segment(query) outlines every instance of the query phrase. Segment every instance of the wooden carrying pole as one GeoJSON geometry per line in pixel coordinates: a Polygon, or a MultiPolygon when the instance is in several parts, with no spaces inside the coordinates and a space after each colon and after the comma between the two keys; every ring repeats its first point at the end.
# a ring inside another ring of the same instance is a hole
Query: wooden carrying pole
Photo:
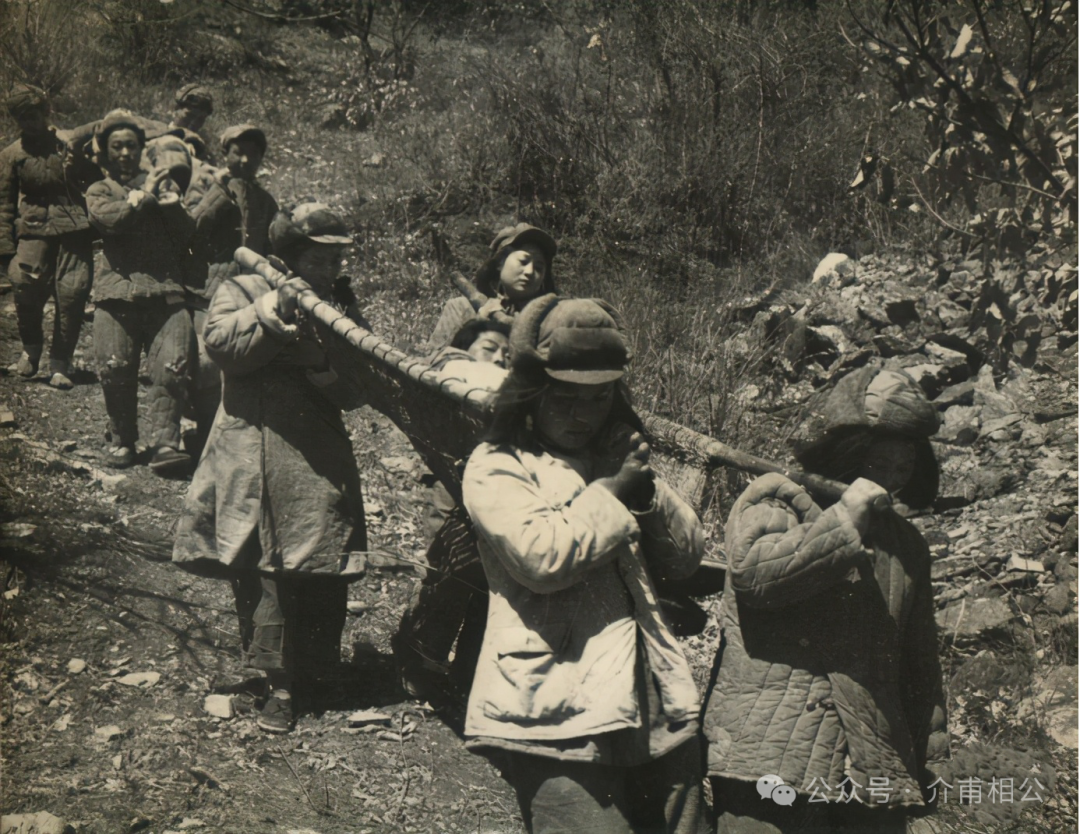
{"type": "Polygon", "coordinates": [[[709,470],[721,467],[731,468],[757,475],[779,473],[802,486],[818,500],[830,503],[837,501],[848,486],[840,482],[776,464],[767,460],[731,447],[715,439],[661,417],[646,412],[643,416],[643,421],[653,446],[670,456],[709,470]]]}
{"type": "MultiPolygon", "coordinates": [[[[721,467],[733,468],[756,475],[779,473],[802,486],[818,500],[827,503],[835,502],[847,487],[842,483],[780,465],[733,448],[713,438],[659,416],[644,413],[643,421],[653,446],[661,453],[687,464],[711,471],[721,467]]],[[[389,366],[434,391],[454,397],[475,416],[485,417],[491,413],[491,395],[466,384],[445,380],[425,362],[392,347],[321,299],[312,291],[306,290],[299,295],[299,306],[309,315],[317,318],[334,333],[374,362],[389,366]]],[[[276,286],[288,278],[265,258],[242,246],[235,253],[236,262],[246,270],[257,273],[276,286]]]]}

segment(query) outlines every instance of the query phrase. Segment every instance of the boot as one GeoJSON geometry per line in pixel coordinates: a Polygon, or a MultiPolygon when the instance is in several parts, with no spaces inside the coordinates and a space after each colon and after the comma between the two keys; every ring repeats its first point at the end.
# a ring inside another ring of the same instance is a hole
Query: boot
{"type": "Polygon", "coordinates": [[[133,447],[124,445],[114,445],[107,450],[105,456],[105,464],[113,468],[120,469],[129,468],[134,464],[136,457],[135,451],[133,447]]]}
{"type": "Polygon", "coordinates": [[[287,674],[280,670],[274,670],[267,673],[268,696],[256,720],[257,726],[265,732],[276,734],[289,733],[296,725],[296,710],[292,695],[292,682],[287,674]]]}

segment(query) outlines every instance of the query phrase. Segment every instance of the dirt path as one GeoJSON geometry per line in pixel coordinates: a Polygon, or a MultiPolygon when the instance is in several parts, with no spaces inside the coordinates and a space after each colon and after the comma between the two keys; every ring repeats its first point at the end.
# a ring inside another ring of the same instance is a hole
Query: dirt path
{"type": "MultiPolygon", "coordinates": [[[[521,830],[512,793],[485,760],[468,753],[451,727],[430,709],[407,700],[397,683],[388,642],[417,576],[412,570],[373,569],[349,591],[361,614],[348,617],[340,679],[326,683],[292,735],[271,738],[255,727],[251,694],[231,693],[235,718],[215,718],[204,711],[204,699],[233,678],[238,665],[238,633],[228,584],[187,575],[168,564],[170,533],[187,483],[161,480],[139,466],[118,476],[98,463],[105,422],[103,402],[93,375],[83,373],[73,392],[55,392],[41,380],[0,377],[0,411],[12,411],[15,424],[0,429],[6,586],[0,606],[3,748],[3,814],[49,810],[88,834],[143,831],[270,832],[515,832],[521,830]],[[348,715],[374,707],[389,717],[384,724],[351,728],[348,715]]],[[[417,523],[422,491],[412,474],[418,460],[385,418],[366,410],[352,416],[375,543],[411,558],[423,553],[417,523]]],[[[18,356],[11,309],[6,309],[0,334],[0,358],[5,366],[18,356]]],[[[0,296],[0,307],[10,307],[10,296],[0,296]]]]}

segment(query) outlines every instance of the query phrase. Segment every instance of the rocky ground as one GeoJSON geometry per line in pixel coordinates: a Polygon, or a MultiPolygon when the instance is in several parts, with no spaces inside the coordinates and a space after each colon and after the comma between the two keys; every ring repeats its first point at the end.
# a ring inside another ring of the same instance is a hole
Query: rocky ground
{"type": "MultiPolygon", "coordinates": [[[[368,409],[349,415],[376,546],[400,555],[400,563],[374,566],[352,587],[343,665],[288,737],[267,737],[254,726],[252,694],[227,690],[237,664],[237,631],[228,587],[182,573],[167,563],[171,533],[186,483],[158,479],[141,466],[120,474],[101,467],[104,404],[92,373],[83,371],[73,392],[56,392],[40,380],[0,377],[0,457],[4,584],[0,610],[4,815],[50,811],[81,832],[476,832],[521,831],[513,794],[485,761],[466,752],[455,730],[460,712],[408,701],[397,684],[388,645],[424,551],[419,459],[389,421],[368,409]]],[[[782,406],[797,403],[846,370],[877,357],[910,370],[940,406],[944,426],[935,447],[943,468],[943,494],[933,512],[915,519],[932,546],[942,655],[947,681],[955,762],[943,776],[952,789],[936,822],[944,831],[1061,832],[1076,827],[1077,719],[1077,443],[1075,270],[1049,262],[1028,270],[1003,266],[991,280],[977,280],[985,265],[874,257],[828,264],[808,290],[746,302],[747,340],[775,344],[772,363],[743,395],[765,430],[784,431],[782,406]],[[1004,779],[1014,779],[1014,796],[1001,794],[1004,779]]],[[[684,642],[699,678],[706,679],[718,636],[712,615],[702,631],[684,642]]],[[[18,356],[10,295],[1,295],[0,358],[6,364],[18,356]]]]}
{"type": "MultiPolygon", "coordinates": [[[[465,751],[457,734],[459,710],[441,712],[409,700],[398,686],[388,642],[418,575],[409,563],[373,568],[350,588],[350,615],[342,645],[347,659],[289,736],[271,738],[254,727],[252,694],[228,689],[238,665],[238,633],[227,584],[190,576],[168,565],[171,532],[187,483],[158,479],[143,465],[121,473],[100,468],[105,408],[93,375],[83,372],[73,392],[54,391],[42,379],[0,378],[0,468],[3,490],[3,598],[0,603],[4,815],[48,811],[86,834],[126,832],[500,832],[520,829],[513,795],[486,761],[465,751]]],[[[366,409],[350,416],[363,474],[371,535],[377,544],[410,560],[424,557],[418,524],[424,491],[418,481],[419,458],[385,418],[366,409]]],[[[17,356],[10,295],[0,297],[4,360],[17,356]]]]}

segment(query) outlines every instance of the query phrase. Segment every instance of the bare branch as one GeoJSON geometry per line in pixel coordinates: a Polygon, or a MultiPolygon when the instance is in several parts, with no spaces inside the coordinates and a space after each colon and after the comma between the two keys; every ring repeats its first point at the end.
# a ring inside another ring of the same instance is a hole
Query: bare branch
{"type": "Polygon", "coordinates": [[[931,205],[929,201],[923,194],[914,180],[911,183],[913,189],[926,210],[939,224],[957,233],[976,240],[978,236],[967,230],[952,224],[939,214],[931,205]]]}
{"type": "Polygon", "coordinates": [[[971,0],[974,12],[987,49],[987,56],[995,65],[999,65],[997,51],[994,47],[983,11],[981,0],[971,0]]]}
{"type": "Polygon", "coordinates": [[[245,5],[233,0],[221,0],[222,3],[241,12],[280,23],[293,22],[311,22],[332,19],[341,17],[341,12],[337,11],[316,15],[295,17],[276,13],[265,12],[245,5]]]}

